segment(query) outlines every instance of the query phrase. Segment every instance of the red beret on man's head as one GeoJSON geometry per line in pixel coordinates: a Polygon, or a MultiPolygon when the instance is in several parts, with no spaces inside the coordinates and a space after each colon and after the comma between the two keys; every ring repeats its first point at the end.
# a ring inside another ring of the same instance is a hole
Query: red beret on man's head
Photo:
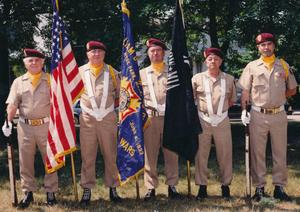
{"type": "Polygon", "coordinates": [[[222,51],[217,48],[209,48],[205,50],[204,55],[205,59],[210,55],[216,55],[220,57],[222,59],[224,59],[224,55],[222,51]]]}
{"type": "Polygon", "coordinates": [[[271,41],[275,44],[276,43],[276,39],[272,34],[268,33],[263,33],[259,35],[255,38],[256,43],[259,44],[267,41],[271,41]]]}
{"type": "Polygon", "coordinates": [[[45,57],[46,56],[42,53],[34,49],[24,49],[25,58],[30,57],[38,57],[44,59],[45,57]]]}
{"type": "Polygon", "coordinates": [[[87,52],[88,52],[93,49],[103,49],[101,50],[107,51],[107,48],[101,43],[97,41],[91,41],[86,44],[87,52]]]}
{"type": "Polygon", "coordinates": [[[148,48],[149,48],[156,45],[160,46],[165,50],[167,50],[167,46],[161,41],[157,39],[152,38],[148,40],[147,40],[146,44],[148,48]]]}

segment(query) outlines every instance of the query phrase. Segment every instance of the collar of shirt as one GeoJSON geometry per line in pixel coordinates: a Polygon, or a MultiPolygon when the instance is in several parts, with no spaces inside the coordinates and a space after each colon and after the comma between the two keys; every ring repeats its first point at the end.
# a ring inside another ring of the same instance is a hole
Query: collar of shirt
{"type": "Polygon", "coordinates": [[[36,88],[36,86],[42,74],[42,72],[40,72],[40,73],[35,75],[31,74],[28,72],[27,73],[27,74],[29,78],[33,84],[34,88],[36,88]]]}
{"type": "Polygon", "coordinates": [[[161,73],[162,69],[163,71],[164,66],[164,62],[162,60],[162,62],[157,64],[153,63],[151,63],[152,67],[157,71],[155,72],[161,73]]]}
{"type": "Polygon", "coordinates": [[[207,77],[214,82],[218,81],[220,79],[225,78],[225,76],[221,70],[219,72],[218,76],[215,78],[209,75],[208,69],[206,72],[204,72],[205,77],[207,77]]]}
{"type": "Polygon", "coordinates": [[[168,74],[168,66],[166,66],[163,62],[163,67],[161,72],[159,73],[156,71],[152,65],[149,66],[146,72],[149,73],[147,72],[152,72],[158,76],[162,75],[163,74],[168,74]]]}
{"type": "Polygon", "coordinates": [[[90,63],[89,62],[92,71],[93,71],[94,74],[97,79],[97,75],[98,76],[100,72],[103,67],[104,63],[103,63],[99,66],[95,66],[90,63]]]}
{"type": "Polygon", "coordinates": [[[275,59],[275,54],[273,54],[269,57],[267,57],[261,56],[262,61],[266,64],[269,70],[270,72],[272,68],[273,63],[274,65],[275,59]]]}

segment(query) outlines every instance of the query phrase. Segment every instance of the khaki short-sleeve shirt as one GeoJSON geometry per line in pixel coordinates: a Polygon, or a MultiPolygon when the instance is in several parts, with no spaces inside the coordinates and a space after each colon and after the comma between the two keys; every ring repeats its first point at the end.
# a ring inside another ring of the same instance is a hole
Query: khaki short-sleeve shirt
{"type": "Polygon", "coordinates": [[[8,98],[6,102],[7,104],[11,104],[19,108],[19,113],[22,118],[29,119],[37,119],[46,117],[50,116],[51,106],[50,92],[47,75],[43,72],[35,88],[34,89],[33,84],[29,77],[27,73],[15,79],[12,85],[8,98]]]}
{"type": "MultiPolygon", "coordinates": [[[[162,104],[161,105],[166,103],[166,98],[167,82],[168,66],[164,64],[163,70],[159,73],[154,69],[152,65],[150,66],[145,68],[140,71],[140,76],[144,94],[144,99],[148,101],[152,101],[148,84],[147,75],[148,72],[151,73],[151,77],[156,98],[158,104],[162,104]]],[[[149,107],[147,104],[144,106],[149,107]]]]}
{"type": "Polygon", "coordinates": [[[102,68],[98,76],[96,78],[91,68],[89,63],[87,63],[79,68],[79,72],[84,83],[84,90],[81,96],[81,103],[90,109],[92,109],[92,105],[91,105],[90,101],[86,84],[91,83],[93,92],[98,108],[100,107],[102,101],[104,86],[104,71],[108,71],[109,73],[109,81],[108,92],[108,96],[106,104],[106,108],[109,108],[113,103],[114,105],[115,98],[119,98],[120,90],[120,81],[119,72],[114,69],[113,69],[116,81],[116,87],[115,89],[115,84],[107,64],[104,63],[102,68]],[[86,82],[85,75],[85,70],[89,70],[89,71],[91,82],[86,82]]]}
{"type": "Polygon", "coordinates": [[[277,108],[285,104],[286,100],[285,93],[286,89],[291,90],[297,87],[297,83],[292,71],[291,71],[289,66],[286,62],[289,72],[287,79],[286,77],[286,73],[284,68],[280,60],[276,58],[271,70],[270,71],[261,58],[260,59],[250,62],[245,68],[237,84],[238,87],[247,92],[250,93],[251,101],[252,105],[259,107],[267,108],[272,109],[277,108]]]}
{"type": "Polygon", "coordinates": [[[228,103],[231,102],[236,102],[237,100],[237,94],[235,84],[234,77],[230,75],[220,71],[219,74],[216,79],[210,77],[208,71],[200,73],[199,73],[193,76],[192,80],[192,84],[194,96],[194,98],[197,102],[198,106],[197,106],[199,111],[206,113],[208,113],[207,101],[205,89],[205,77],[209,77],[209,84],[212,100],[212,105],[214,114],[217,114],[218,109],[221,96],[221,79],[225,79],[226,81],[226,87],[224,103],[223,107],[222,112],[226,112],[228,109],[228,103]]]}

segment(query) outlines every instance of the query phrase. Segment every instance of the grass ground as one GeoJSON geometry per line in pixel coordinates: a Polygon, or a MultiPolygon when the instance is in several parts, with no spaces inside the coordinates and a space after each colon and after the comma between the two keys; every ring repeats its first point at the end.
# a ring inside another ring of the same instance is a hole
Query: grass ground
{"type": "MultiPolygon", "coordinates": [[[[230,187],[232,197],[229,202],[221,199],[221,188],[219,184],[219,167],[216,158],[214,146],[212,146],[209,163],[208,190],[209,198],[202,202],[196,202],[195,199],[199,188],[194,183],[194,161],[191,161],[190,167],[191,175],[191,198],[188,197],[187,172],[186,162],[183,158],[179,158],[179,184],[176,189],[182,194],[181,200],[173,200],[166,197],[167,191],[167,187],[164,183],[165,179],[164,172],[164,166],[162,154],[159,157],[157,172],[160,182],[159,186],[156,190],[157,197],[155,201],[144,202],[143,197],[146,191],[143,180],[143,174],[139,175],[140,195],[141,199],[138,203],[136,199],[136,182],[133,180],[121,188],[117,188],[119,195],[123,198],[123,202],[119,204],[115,204],[109,201],[109,189],[104,186],[104,165],[102,155],[98,153],[96,165],[96,188],[92,190],[91,206],[87,207],[80,207],[75,201],[71,170],[70,155],[66,159],[66,167],[61,168],[58,172],[59,178],[59,191],[55,194],[59,204],[49,209],[46,205],[46,197],[43,186],[44,167],[40,155],[36,153],[35,167],[38,190],[34,192],[34,204],[29,207],[26,211],[54,211],[58,212],[63,211],[150,211],[156,212],[169,211],[183,211],[187,212],[210,211],[300,211],[300,126],[300,122],[289,122],[289,140],[287,156],[288,170],[288,186],[284,189],[291,197],[293,201],[291,203],[279,202],[272,198],[264,198],[258,203],[253,202],[245,197],[245,192],[246,188],[245,184],[244,145],[243,141],[244,137],[244,126],[239,122],[232,123],[233,145],[233,168],[234,174],[232,184],[230,187]]],[[[11,206],[8,174],[7,157],[7,150],[1,147],[0,152],[0,212],[16,211],[11,206]]],[[[272,159],[270,147],[268,143],[266,161],[268,169],[266,178],[268,183],[265,189],[269,196],[273,196],[272,173],[272,159]]],[[[80,148],[74,152],[74,158],[78,196],[80,200],[82,193],[79,185],[80,181],[80,173],[81,165],[80,148]]],[[[23,195],[20,186],[17,146],[15,144],[15,153],[17,177],[17,191],[19,202],[23,195]]],[[[255,189],[252,186],[252,195],[255,189]]]]}

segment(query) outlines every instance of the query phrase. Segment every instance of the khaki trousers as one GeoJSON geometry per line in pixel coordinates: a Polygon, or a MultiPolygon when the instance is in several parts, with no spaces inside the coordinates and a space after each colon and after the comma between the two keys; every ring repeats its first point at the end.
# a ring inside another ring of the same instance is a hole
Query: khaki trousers
{"type": "Polygon", "coordinates": [[[220,176],[221,180],[220,184],[226,186],[230,185],[233,177],[232,174],[232,145],[231,128],[230,123],[228,115],[224,120],[217,125],[217,127],[212,127],[211,124],[205,121],[199,117],[201,125],[203,129],[203,132],[199,134],[199,148],[195,158],[195,185],[207,185],[207,179],[208,173],[207,169],[209,156],[211,147],[211,141],[213,136],[216,150],[217,159],[220,167],[220,176]]]}
{"type": "MultiPolygon", "coordinates": [[[[37,145],[43,160],[44,166],[46,161],[46,153],[48,133],[49,122],[38,126],[31,126],[27,124],[23,123],[19,121],[17,128],[18,135],[19,155],[20,170],[21,184],[22,190],[23,192],[28,191],[36,191],[36,184],[34,166],[34,162],[36,151],[36,145],[37,145]]],[[[58,188],[58,179],[56,171],[50,174],[45,174],[44,181],[44,187],[46,192],[57,192],[58,188]]]]}
{"type": "Polygon", "coordinates": [[[277,186],[285,187],[287,183],[287,168],[286,164],[287,142],[287,118],[285,110],[280,112],[280,113],[272,115],[268,115],[252,110],[251,109],[250,134],[250,140],[251,162],[251,168],[252,180],[253,186],[259,188],[264,187],[267,183],[265,178],[266,174],[266,148],[267,142],[268,132],[270,132],[271,145],[273,162],[273,184],[277,186]]]}
{"type": "Polygon", "coordinates": [[[81,113],[80,118],[80,141],[82,162],[81,175],[81,181],[80,186],[83,188],[91,188],[91,189],[95,187],[95,167],[96,159],[97,155],[98,143],[99,142],[105,165],[105,186],[110,187],[115,187],[119,186],[118,173],[116,161],[117,157],[117,117],[114,111],[104,117],[102,121],[97,121],[94,117],[90,115],[85,113],[81,113]]]}
{"type": "Polygon", "coordinates": [[[164,125],[164,117],[155,117],[149,116],[149,125],[144,133],[144,139],[145,161],[145,168],[144,177],[145,187],[148,189],[153,189],[158,187],[159,180],[156,174],[157,164],[160,146],[161,145],[164,157],[165,165],[165,171],[166,179],[165,184],[167,185],[174,186],[178,184],[178,177],[179,173],[178,168],[178,155],[174,152],[164,148],[162,146],[163,131],[164,125]]]}

